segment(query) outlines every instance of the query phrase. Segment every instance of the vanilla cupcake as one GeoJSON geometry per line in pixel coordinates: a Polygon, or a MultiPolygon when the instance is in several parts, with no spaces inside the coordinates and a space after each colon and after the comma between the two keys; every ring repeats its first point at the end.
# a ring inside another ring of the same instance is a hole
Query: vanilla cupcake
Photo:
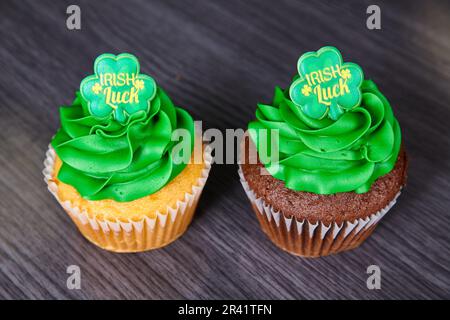
{"type": "Polygon", "coordinates": [[[83,80],[72,104],[60,108],[61,127],[53,138],[45,162],[44,174],[50,190],[69,215],[86,238],[101,248],[117,252],[138,252],[162,247],[172,242],[185,232],[191,220],[210,169],[211,159],[208,148],[202,146],[200,136],[195,134],[193,118],[184,110],[174,106],[171,100],[152,78],[140,73],[138,59],[130,54],[104,54],[95,59],[94,74],[83,80]],[[195,140],[204,156],[200,161],[193,161],[195,140]],[[173,136],[182,136],[181,141],[174,141],[173,136]]]}

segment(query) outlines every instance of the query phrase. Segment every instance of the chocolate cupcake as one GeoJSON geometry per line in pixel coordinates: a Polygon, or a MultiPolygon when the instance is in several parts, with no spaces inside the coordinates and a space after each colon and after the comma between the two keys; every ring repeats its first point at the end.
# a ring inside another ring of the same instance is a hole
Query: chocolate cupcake
{"type": "Polygon", "coordinates": [[[254,209],[263,230],[276,245],[293,254],[308,257],[317,257],[339,252],[357,247],[371,234],[380,220],[394,204],[406,181],[407,159],[403,146],[400,128],[388,101],[381,93],[373,81],[365,80],[361,68],[353,63],[343,62],[340,52],[335,47],[325,47],[316,52],[310,52],[301,56],[298,62],[298,74],[287,91],[276,87],[272,105],[259,104],[256,113],[256,120],[249,124],[249,138],[245,146],[246,155],[239,171],[241,181],[254,209]],[[248,155],[257,154],[254,162],[248,155]]]}

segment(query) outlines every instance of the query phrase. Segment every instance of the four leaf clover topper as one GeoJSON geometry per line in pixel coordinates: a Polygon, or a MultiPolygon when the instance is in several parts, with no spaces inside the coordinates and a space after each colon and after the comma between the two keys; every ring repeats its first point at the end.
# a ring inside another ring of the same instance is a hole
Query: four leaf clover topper
{"type": "Polygon", "coordinates": [[[142,110],[148,112],[150,106],[150,102],[155,96],[157,87],[154,79],[147,75],[140,74],[140,67],[138,59],[132,54],[124,53],[116,56],[112,54],[101,54],[95,61],[94,66],[95,74],[89,76],[82,80],[80,87],[80,92],[82,96],[87,102],[89,111],[92,115],[100,118],[109,116],[111,113],[116,121],[121,123],[125,123],[131,114],[135,113],[142,110]]]}
{"type": "Polygon", "coordinates": [[[291,84],[289,92],[292,101],[308,116],[315,119],[322,119],[327,116],[333,120],[337,120],[344,112],[352,109],[360,104],[362,95],[361,91],[361,87],[364,77],[362,70],[357,64],[348,62],[344,63],[341,54],[337,48],[329,46],[325,46],[316,52],[308,52],[304,54],[299,58],[297,66],[299,78],[291,84]]]}

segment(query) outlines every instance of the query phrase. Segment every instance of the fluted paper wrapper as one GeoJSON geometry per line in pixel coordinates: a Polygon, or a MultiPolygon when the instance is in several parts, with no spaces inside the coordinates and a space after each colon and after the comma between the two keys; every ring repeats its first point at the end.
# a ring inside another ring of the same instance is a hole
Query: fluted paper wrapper
{"type": "Polygon", "coordinates": [[[145,251],[162,247],[172,242],[182,235],[186,230],[191,221],[204,186],[207,180],[212,163],[211,150],[207,145],[204,149],[204,167],[196,184],[193,185],[191,193],[186,193],[184,197],[184,201],[178,201],[176,207],[167,207],[166,213],[156,212],[155,218],[144,217],[140,220],[127,220],[129,221],[109,219],[105,220],[96,218],[94,214],[89,215],[88,213],[75,206],[69,201],[61,201],[58,196],[57,191],[58,185],[52,181],[52,173],[54,169],[55,157],[55,151],[49,146],[44,163],[45,169],[43,170],[44,178],[49,190],[69,215],[80,231],[89,241],[102,248],[110,251],[119,252],[136,252],[145,251]]]}
{"type": "Polygon", "coordinates": [[[373,231],[380,220],[396,202],[400,193],[399,191],[395,197],[385,208],[363,219],[356,219],[353,221],[344,221],[340,225],[334,222],[327,225],[318,221],[315,224],[305,220],[298,221],[295,217],[285,215],[281,212],[275,210],[262,199],[257,197],[255,193],[249,186],[240,167],[239,172],[240,180],[254,210],[263,230],[272,241],[280,248],[292,254],[305,257],[318,257],[333,254],[358,247],[373,231]]]}

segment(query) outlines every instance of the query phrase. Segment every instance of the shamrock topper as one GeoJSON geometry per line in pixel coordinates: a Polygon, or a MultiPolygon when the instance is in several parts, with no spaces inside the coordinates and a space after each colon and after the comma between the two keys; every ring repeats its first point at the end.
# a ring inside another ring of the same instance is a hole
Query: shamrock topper
{"type": "Polygon", "coordinates": [[[138,59],[132,54],[124,53],[116,56],[112,54],[102,54],[95,60],[94,67],[95,74],[89,76],[82,80],[80,87],[80,91],[83,98],[87,101],[89,111],[93,116],[100,117],[105,117],[112,113],[114,117],[118,122],[123,123],[128,119],[129,115],[142,110],[147,112],[149,110],[150,102],[154,97],[156,93],[156,84],[152,77],[140,73],[140,67],[138,59]]]}
{"type": "Polygon", "coordinates": [[[344,112],[357,106],[361,101],[361,91],[360,87],[364,77],[362,70],[357,64],[345,62],[344,64],[341,54],[337,48],[329,46],[325,46],[316,52],[309,52],[304,54],[299,58],[297,66],[300,77],[292,83],[289,92],[291,99],[307,116],[317,119],[321,119],[327,116],[333,120],[337,120],[344,112]]]}

